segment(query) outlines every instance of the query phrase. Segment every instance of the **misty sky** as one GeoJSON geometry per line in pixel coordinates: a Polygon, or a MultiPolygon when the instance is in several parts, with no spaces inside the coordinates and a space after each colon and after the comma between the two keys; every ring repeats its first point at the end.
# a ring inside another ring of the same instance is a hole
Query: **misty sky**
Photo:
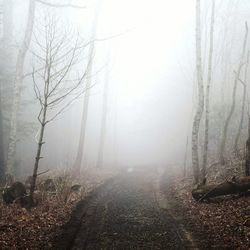
{"type": "Polygon", "coordinates": [[[190,107],[187,108],[186,104],[192,96],[192,78],[186,79],[182,70],[186,71],[183,60],[183,53],[187,52],[191,43],[187,41],[194,33],[193,27],[195,8],[194,1],[166,1],[162,0],[154,1],[126,1],[108,0],[103,4],[98,26],[98,36],[102,37],[122,34],[108,42],[112,57],[111,74],[111,81],[116,91],[118,119],[120,152],[121,159],[129,163],[154,162],[162,162],[167,160],[180,163],[182,159],[177,159],[172,156],[182,149],[185,143],[184,137],[187,133],[188,126],[187,122],[190,115],[190,107]]]}
{"type": "MultiPolygon", "coordinates": [[[[89,164],[95,164],[99,140],[100,110],[102,95],[103,77],[105,80],[105,72],[99,71],[109,61],[108,67],[110,84],[109,99],[108,128],[106,142],[106,159],[107,163],[113,163],[115,157],[119,164],[129,165],[146,164],[177,164],[182,163],[191,116],[193,88],[193,63],[190,57],[193,53],[194,47],[194,38],[195,4],[193,0],[183,1],[169,1],[159,0],[155,1],[131,0],[126,1],[120,0],[107,0],[103,1],[90,1],[86,10],[65,12],[71,22],[86,32],[86,27],[83,23],[89,23],[91,32],[91,22],[96,14],[96,4],[103,2],[97,11],[98,17],[96,37],[100,39],[108,39],[104,41],[96,42],[95,63],[95,68],[99,73],[93,76],[93,80],[101,83],[91,90],[91,94],[87,141],[88,147],[85,158],[89,164]]],[[[73,111],[73,117],[78,116],[81,111],[81,103],[75,105],[77,111],[73,111]]],[[[73,137],[72,147],[76,147],[77,137],[73,137]]],[[[73,122],[74,130],[77,130],[77,123],[73,122]]]]}
{"type": "MultiPolygon", "coordinates": [[[[108,78],[109,84],[108,122],[105,149],[105,161],[109,164],[116,160],[121,164],[131,165],[142,164],[183,164],[187,136],[190,135],[193,105],[196,99],[195,54],[195,0],[103,0],[88,1],[74,0],[75,4],[86,3],[86,8],[81,10],[71,9],[50,9],[51,13],[59,18],[62,25],[69,25],[78,30],[86,42],[90,40],[93,29],[93,21],[98,14],[96,38],[100,40],[95,43],[94,70],[92,80],[96,85],[91,91],[90,106],[87,129],[85,160],[91,165],[95,165],[98,152],[104,81],[108,78]]],[[[215,44],[214,74],[216,81],[211,85],[216,87],[215,94],[221,93],[220,86],[224,76],[223,66],[230,59],[229,68],[234,66],[238,59],[238,49],[241,44],[244,28],[242,20],[248,17],[244,6],[249,5],[249,1],[243,1],[238,9],[238,0],[232,1],[217,1],[216,17],[215,44]],[[216,67],[220,63],[223,67],[216,67]]],[[[78,145],[83,96],[54,123],[50,125],[46,133],[48,143],[44,149],[47,159],[53,159],[55,155],[67,154],[70,161],[74,161],[75,153],[78,145]],[[66,144],[60,134],[65,132],[69,135],[66,144]],[[56,147],[55,142],[63,147],[56,147]]],[[[15,27],[15,39],[17,43],[21,40],[27,14],[27,6],[21,0],[17,0],[14,15],[20,17],[20,22],[15,27]]],[[[202,52],[205,59],[207,51],[208,24],[211,2],[203,2],[202,11],[202,52]]],[[[36,14],[39,19],[49,9],[38,4],[39,8],[36,14]]],[[[28,71],[32,64],[32,60],[27,60],[26,66],[28,71]]],[[[233,68],[229,72],[228,78],[232,78],[233,68]]],[[[225,92],[230,92],[230,88],[226,88],[225,92]]],[[[31,153],[30,161],[34,160],[31,153]]],[[[32,142],[29,148],[34,148],[32,142]]]]}

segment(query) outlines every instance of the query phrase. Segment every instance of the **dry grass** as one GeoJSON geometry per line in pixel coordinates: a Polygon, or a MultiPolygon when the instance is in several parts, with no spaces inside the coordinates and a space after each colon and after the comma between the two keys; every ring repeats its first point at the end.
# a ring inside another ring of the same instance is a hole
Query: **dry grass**
{"type": "Polygon", "coordinates": [[[39,187],[35,194],[39,202],[38,206],[29,211],[16,204],[7,205],[3,204],[2,199],[0,202],[0,249],[50,249],[55,238],[59,234],[62,229],[62,225],[66,223],[69,218],[73,208],[79,200],[85,197],[88,193],[106,180],[114,175],[114,171],[107,171],[85,170],[83,174],[77,179],[73,178],[68,171],[64,171],[53,175],[54,176],[43,176],[39,181],[41,184],[44,179],[51,178],[54,180],[55,186],[55,191],[45,191],[39,187]],[[75,184],[80,184],[81,188],[76,192],[72,192],[71,187],[75,184]]]}

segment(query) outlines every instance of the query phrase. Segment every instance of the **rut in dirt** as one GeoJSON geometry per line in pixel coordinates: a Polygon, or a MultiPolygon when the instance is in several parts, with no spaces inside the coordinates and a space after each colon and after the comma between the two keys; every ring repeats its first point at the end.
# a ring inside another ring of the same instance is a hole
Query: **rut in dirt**
{"type": "Polygon", "coordinates": [[[65,227],[63,234],[58,240],[55,249],[112,249],[116,250],[129,249],[190,249],[187,241],[183,240],[178,230],[178,226],[174,220],[167,211],[160,208],[156,196],[156,191],[152,179],[146,177],[140,173],[130,173],[123,176],[109,181],[100,187],[84,200],[80,202],[73,213],[70,221],[65,227]]]}

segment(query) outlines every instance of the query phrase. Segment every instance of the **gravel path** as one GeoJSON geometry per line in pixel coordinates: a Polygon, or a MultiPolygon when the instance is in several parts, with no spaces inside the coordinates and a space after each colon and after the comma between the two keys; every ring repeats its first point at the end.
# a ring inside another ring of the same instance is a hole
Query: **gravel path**
{"type": "Polygon", "coordinates": [[[152,181],[141,174],[143,173],[130,173],[110,181],[91,194],[87,199],[81,202],[73,213],[70,221],[65,227],[64,233],[59,239],[55,249],[110,249],[120,250],[127,249],[191,249],[185,245],[178,231],[177,226],[173,218],[169,215],[167,211],[160,208],[156,198],[155,189],[152,181]]]}

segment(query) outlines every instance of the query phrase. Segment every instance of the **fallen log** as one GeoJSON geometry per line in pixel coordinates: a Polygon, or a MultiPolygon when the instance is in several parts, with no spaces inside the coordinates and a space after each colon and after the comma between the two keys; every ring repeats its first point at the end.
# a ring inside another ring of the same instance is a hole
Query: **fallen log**
{"type": "Polygon", "coordinates": [[[242,193],[246,192],[250,190],[250,178],[248,175],[247,177],[243,177],[237,178],[233,177],[232,179],[216,185],[208,185],[204,182],[196,187],[196,188],[192,190],[192,195],[195,200],[200,201],[210,198],[220,196],[233,194],[242,193]]]}

